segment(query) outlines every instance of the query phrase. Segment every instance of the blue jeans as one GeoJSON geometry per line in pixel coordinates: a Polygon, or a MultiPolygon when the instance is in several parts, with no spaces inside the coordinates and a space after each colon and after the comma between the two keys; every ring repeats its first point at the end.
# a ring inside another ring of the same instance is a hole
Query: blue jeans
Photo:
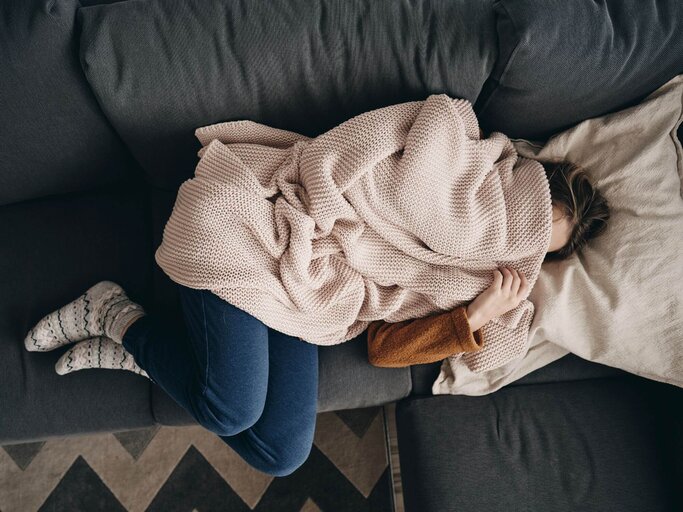
{"type": "Polygon", "coordinates": [[[275,331],[251,315],[223,300],[208,290],[192,289],[178,284],[188,337],[152,315],[141,317],[128,328],[123,338],[123,345],[152,379],[203,426],[216,434],[254,468],[275,476],[289,475],[307,459],[311,449],[316,421],[318,382],[318,347],[294,337],[275,331]]]}

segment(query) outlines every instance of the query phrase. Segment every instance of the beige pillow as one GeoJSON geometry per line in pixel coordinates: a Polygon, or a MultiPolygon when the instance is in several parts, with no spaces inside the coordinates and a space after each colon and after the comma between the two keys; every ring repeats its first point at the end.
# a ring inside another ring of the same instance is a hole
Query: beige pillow
{"type": "Polygon", "coordinates": [[[605,232],[567,260],[544,263],[537,281],[528,298],[536,307],[530,330],[530,348],[525,356],[497,369],[478,374],[469,371],[464,364],[454,370],[453,381],[448,387],[437,379],[433,387],[433,393],[480,395],[490,393],[530,372],[571,352],[585,359],[621,369],[651,379],[683,387],[683,150],[675,134],[683,115],[683,75],[678,75],[632,108],[582,122],[550,138],[544,147],[521,139],[512,139],[520,155],[540,159],[564,158],[584,166],[611,207],[611,219],[605,232]]]}

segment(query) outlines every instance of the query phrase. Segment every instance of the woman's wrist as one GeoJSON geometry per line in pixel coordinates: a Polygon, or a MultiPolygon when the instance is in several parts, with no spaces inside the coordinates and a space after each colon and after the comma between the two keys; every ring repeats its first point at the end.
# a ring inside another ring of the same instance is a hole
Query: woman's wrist
{"type": "Polygon", "coordinates": [[[465,312],[471,329],[473,332],[481,328],[486,321],[480,317],[480,315],[476,307],[472,307],[472,302],[466,308],[465,312]]]}

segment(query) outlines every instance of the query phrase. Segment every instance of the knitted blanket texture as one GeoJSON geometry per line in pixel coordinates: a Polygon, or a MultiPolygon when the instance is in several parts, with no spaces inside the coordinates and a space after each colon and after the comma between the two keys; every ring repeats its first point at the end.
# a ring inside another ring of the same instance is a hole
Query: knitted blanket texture
{"type": "MultiPolygon", "coordinates": [[[[194,177],[182,183],[154,259],[174,282],[193,288],[207,289],[276,330],[315,344],[332,346],[361,334],[373,319],[394,322],[441,312],[471,301],[492,283],[494,269],[505,264],[524,272],[533,288],[551,238],[552,209],[549,184],[541,163],[518,155],[509,138],[498,131],[480,139],[478,120],[469,101],[435,93],[423,100],[397,104],[362,113],[313,138],[248,120],[230,121],[197,128],[195,135],[202,145],[194,177]]],[[[525,297],[516,308],[482,326],[484,345],[480,351],[451,356],[442,365],[442,380],[460,358],[473,371],[487,371],[525,354],[534,307],[525,297]]]]}

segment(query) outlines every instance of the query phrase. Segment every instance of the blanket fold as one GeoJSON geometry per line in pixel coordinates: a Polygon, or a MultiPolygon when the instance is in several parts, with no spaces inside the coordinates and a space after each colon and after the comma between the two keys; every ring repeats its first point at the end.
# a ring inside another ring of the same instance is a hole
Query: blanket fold
{"type": "MultiPolygon", "coordinates": [[[[490,285],[493,269],[506,264],[524,272],[532,288],[550,242],[552,209],[549,185],[541,163],[518,156],[509,138],[498,131],[480,140],[478,123],[470,101],[434,93],[425,100],[395,104],[360,114],[314,138],[247,120],[225,122],[198,128],[194,133],[202,144],[194,177],[181,184],[173,210],[164,230],[162,242],[155,254],[156,262],[173,281],[189,287],[207,289],[277,330],[319,345],[337,344],[358,336],[372,320],[399,321],[450,309],[469,302],[490,285]]],[[[485,345],[480,351],[452,356],[461,357],[473,371],[487,371],[525,353],[534,305],[525,298],[516,308],[481,327],[485,345]]]]}

